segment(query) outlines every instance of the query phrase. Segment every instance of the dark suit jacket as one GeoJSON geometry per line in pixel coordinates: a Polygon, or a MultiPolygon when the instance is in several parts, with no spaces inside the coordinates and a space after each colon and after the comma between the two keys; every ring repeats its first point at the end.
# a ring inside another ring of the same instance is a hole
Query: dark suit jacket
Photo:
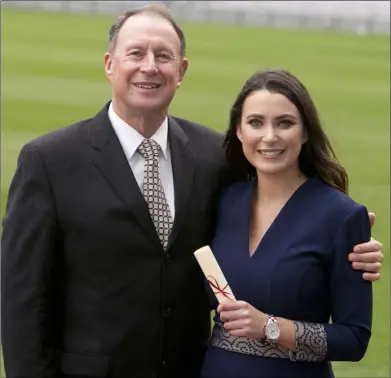
{"type": "Polygon", "coordinates": [[[147,206],[107,115],[108,103],[96,116],[38,138],[22,147],[15,175],[10,188],[2,238],[2,340],[7,378],[37,378],[71,376],[123,378],[197,377],[210,331],[210,318],[201,272],[193,255],[194,250],[211,242],[213,230],[214,199],[218,192],[224,164],[221,135],[200,125],[169,116],[169,140],[173,166],[176,214],[167,252],[163,251],[149,214],[147,206]]]}

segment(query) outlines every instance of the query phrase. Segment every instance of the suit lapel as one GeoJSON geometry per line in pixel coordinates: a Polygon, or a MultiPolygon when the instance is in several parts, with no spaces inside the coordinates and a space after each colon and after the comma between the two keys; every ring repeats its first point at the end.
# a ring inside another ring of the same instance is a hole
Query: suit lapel
{"type": "Polygon", "coordinates": [[[189,140],[185,133],[173,117],[169,117],[169,133],[168,138],[170,146],[172,167],[173,171],[175,202],[175,216],[173,228],[169,237],[168,248],[170,248],[180,232],[181,227],[185,221],[188,203],[189,203],[191,193],[195,167],[194,156],[188,145],[189,140]]]}
{"type": "Polygon", "coordinates": [[[107,113],[109,103],[90,122],[90,135],[92,151],[91,161],[98,169],[105,178],[116,194],[123,202],[128,209],[133,213],[137,222],[149,240],[158,248],[162,248],[160,241],[150,216],[147,204],[141,192],[118,139],[112,126],[107,113]]]}

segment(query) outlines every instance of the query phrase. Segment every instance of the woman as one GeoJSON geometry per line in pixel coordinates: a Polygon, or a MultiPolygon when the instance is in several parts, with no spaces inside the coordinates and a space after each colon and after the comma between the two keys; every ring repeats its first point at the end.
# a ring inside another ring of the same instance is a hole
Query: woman
{"type": "Polygon", "coordinates": [[[247,81],[232,108],[225,143],[228,162],[238,181],[225,190],[220,203],[218,225],[212,249],[237,300],[218,304],[209,290],[213,305],[217,310],[213,332],[202,370],[201,378],[245,378],[334,377],[330,361],[358,361],[365,355],[371,334],[372,310],[372,288],[370,282],[363,280],[360,272],[352,269],[347,257],[353,246],[370,240],[370,226],[366,208],[347,197],[348,179],[345,170],[336,160],[328,139],[322,130],[316,109],[305,87],[287,71],[276,70],[256,73],[247,81]]]}

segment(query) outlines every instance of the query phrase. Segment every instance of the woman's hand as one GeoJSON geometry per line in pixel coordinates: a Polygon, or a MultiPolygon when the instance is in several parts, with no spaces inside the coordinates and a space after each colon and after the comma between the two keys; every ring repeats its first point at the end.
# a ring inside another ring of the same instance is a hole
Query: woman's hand
{"type": "Polygon", "coordinates": [[[246,337],[253,339],[262,338],[264,337],[264,327],[268,319],[267,315],[255,308],[246,302],[242,301],[227,301],[218,305],[217,311],[220,315],[221,320],[224,324],[225,329],[233,336],[246,337]]]}

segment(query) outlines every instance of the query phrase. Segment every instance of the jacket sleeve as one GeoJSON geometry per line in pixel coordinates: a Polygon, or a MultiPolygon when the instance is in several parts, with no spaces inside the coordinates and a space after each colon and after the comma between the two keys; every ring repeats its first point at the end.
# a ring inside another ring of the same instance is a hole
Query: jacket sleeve
{"type": "Polygon", "coordinates": [[[58,232],[56,214],[48,176],[42,159],[36,147],[31,144],[26,144],[22,149],[19,156],[16,171],[10,186],[5,218],[3,222],[1,253],[1,286],[2,302],[1,311],[2,333],[2,344],[6,378],[54,378],[52,331],[50,327],[49,295],[52,288],[51,281],[55,240],[58,232]]]}
{"type": "Polygon", "coordinates": [[[335,239],[333,254],[329,272],[329,283],[332,324],[326,324],[295,322],[296,334],[296,353],[291,353],[291,358],[296,361],[320,361],[324,360],[335,361],[359,361],[364,357],[371,337],[372,313],[372,284],[362,278],[362,272],[353,269],[348,259],[348,255],[356,245],[370,240],[370,227],[367,209],[362,206],[357,206],[354,212],[346,218],[342,227],[338,232],[335,239]]]}
{"type": "Polygon", "coordinates": [[[334,259],[332,263],[329,280],[332,324],[326,324],[325,329],[327,336],[327,358],[331,361],[359,361],[365,356],[371,335],[373,302],[372,295],[372,282],[362,279],[362,272],[353,269],[348,259],[348,255],[355,245],[369,241],[371,236],[370,226],[367,209],[363,206],[357,206],[355,211],[345,219],[344,225],[336,236],[334,247],[334,259]]]}
{"type": "Polygon", "coordinates": [[[332,324],[313,323],[294,321],[296,332],[296,353],[290,353],[290,358],[294,361],[301,361],[314,362],[327,360],[332,361],[358,361],[362,359],[366,352],[371,335],[372,317],[372,284],[362,278],[362,273],[353,269],[348,259],[348,255],[355,245],[369,241],[370,237],[370,228],[367,209],[359,205],[354,212],[345,219],[343,226],[336,235],[332,260],[330,266],[329,281],[332,324]]]}

